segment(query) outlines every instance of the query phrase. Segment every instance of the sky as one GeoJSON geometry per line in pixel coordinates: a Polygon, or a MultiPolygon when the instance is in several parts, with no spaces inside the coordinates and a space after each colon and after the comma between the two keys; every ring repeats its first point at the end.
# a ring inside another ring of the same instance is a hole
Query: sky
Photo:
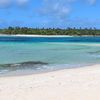
{"type": "Polygon", "coordinates": [[[88,28],[93,27],[100,28],[100,0],[0,0],[0,28],[5,28],[11,26],[29,27],[38,28],[60,28],[75,27],[79,28],[80,27],[84,28],[86,27],[88,28]]]}

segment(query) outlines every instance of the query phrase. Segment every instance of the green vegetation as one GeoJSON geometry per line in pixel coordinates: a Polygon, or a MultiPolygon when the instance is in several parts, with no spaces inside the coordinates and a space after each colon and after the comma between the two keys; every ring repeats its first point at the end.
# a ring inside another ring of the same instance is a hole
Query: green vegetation
{"type": "Polygon", "coordinates": [[[0,29],[0,33],[2,34],[6,34],[13,35],[20,34],[35,35],[71,35],[80,36],[87,35],[96,36],[100,36],[100,30],[95,28],[89,28],[91,29],[86,28],[82,29],[81,27],[80,29],[72,28],[62,29],[58,28],[54,29],[56,28],[51,29],[53,28],[44,29],[46,28],[38,29],[40,28],[34,28],[20,27],[9,27],[5,29],[0,29]]]}

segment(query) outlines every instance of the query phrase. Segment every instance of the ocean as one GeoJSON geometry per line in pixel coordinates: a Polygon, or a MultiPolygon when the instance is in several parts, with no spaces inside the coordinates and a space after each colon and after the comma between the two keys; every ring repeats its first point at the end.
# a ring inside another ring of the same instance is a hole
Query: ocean
{"type": "Polygon", "coordinates": [[[0,73],[1,75],[6,73],[19,72],[17,71],[25,72],[30,71],[31,73],[35,73],[48,71],[59,70],[61,69],[83,67],[89,65],[100,64],[100,37],[30,37],[20,36],[22,37],[16,36],[0,36],[0,73]]]}

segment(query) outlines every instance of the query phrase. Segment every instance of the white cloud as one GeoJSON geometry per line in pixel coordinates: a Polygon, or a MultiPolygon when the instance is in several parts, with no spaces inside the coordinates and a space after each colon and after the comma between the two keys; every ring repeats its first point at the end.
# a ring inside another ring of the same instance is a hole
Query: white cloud
{"type": "Polygon", "coordinates": [[[70,5],[71,7],[71,4],[76,0],[43,0],[43,7],[41,9],[41,13],[45,15],[51,15],[49,16],[61,19],[65,17],[66,17],[66,15],[70,13],[71,9],[70,5]]]}
{"type": "MultiPolygon", "coordinates": [[[[45,15],[50,15],[51,17],[55,16],[53,17],[57,18],[60,17],[58,18],[66,17],[67,17],[67,16],[70,12],[72,9],[72,4],[77,1],[78,2],[80,2],[80,0],[42,0],[43,2],[43,7],[41,7],[41,13],[45,15]]],[[[82,0],[85,1],[92,5],[95,4],[96,0],[82,0]]]]}
{"type": "Polygon", "coordinates": [[[0,0],[0,8],[5,8],[13,6],[13,5],[22,6],[26,5],[29,1],[30,0],[0,0]]]}
{"type": "Polygon", "coordinates": [[[96,2],[96,0],[86,0],[92,5],[94,5],[96,2]]]}
{"type": "MultiPolygon", "coordinates": [[[[78,0],[42,0],[44,4],[43,10],[44,9],[46,9],[50,11],[49,9],[56,11],[58,10],[59,14],[61,12],[60,7],[62,9],[62,13],[66,13],[64,12],[68,13],[70,10],[71,3],[75,2],[76,1],[80,1],[78,0]]],[[[25,5],[29,2],[31,2],[31,0],[0,0],[0,7],[3,8],[9,7],[16,4],[17,5],[21,6],[25,5]]],[[[96,3],[95,2],[98,0],[83,0],[85,1],[89,2],[88,3],[92,5],[96,3]]]]}
{"type": "Polygon", "coordinates": [[[17,4],[21,6],[25,5],[30,1],[28,0],[16,0],[17,4]]]}
{"type": "Polygon", "coordinates": [[[0,7],[3,8],[4,6],[4,8],[9,6],[10,5],[12,1],[10,0],[0,0],[0,7]]]}

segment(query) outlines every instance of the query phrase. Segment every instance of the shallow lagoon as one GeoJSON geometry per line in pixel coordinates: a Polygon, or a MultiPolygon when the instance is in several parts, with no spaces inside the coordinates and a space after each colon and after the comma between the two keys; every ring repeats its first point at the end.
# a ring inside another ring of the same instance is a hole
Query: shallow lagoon
{"type": "Polygon", "coordinates": [[[36,73],[37,72],[61,69],[66,68],[71,68],[82,67],[86,65],[97,64],[99,64],[100,62],[100,37],[56,37],[58,38],[54,37],[24,37],[6,36],[1,36],[0,39],[0,67],[0,73],[6,73],[11,71],[22,70],[27,69],[25,70],[30,70],[36,73]],[[24,64],[24,66],[21,65],[24,64]]]}

